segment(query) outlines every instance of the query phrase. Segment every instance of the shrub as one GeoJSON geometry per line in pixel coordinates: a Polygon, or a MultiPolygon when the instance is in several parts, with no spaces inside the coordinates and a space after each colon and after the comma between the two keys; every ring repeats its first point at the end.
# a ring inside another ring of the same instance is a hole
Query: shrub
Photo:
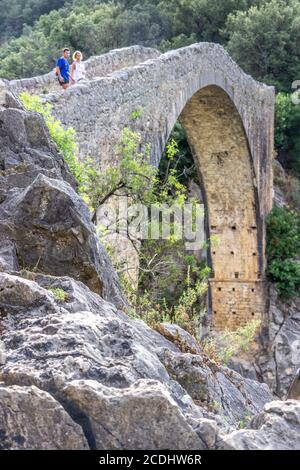
{"type": "Polygon", "coordinates": [[[121,280],[132,307],[129,309],[128,314],[134,318],[139,318],[143,320],[151,327],[156,328],[157,324],[164,322],[173,323],[183,328],[195,337],[199,338],[199,330],[202,318],[201,311],[201,305],[208,288],[208,276],[210,272],[210,268],[206,267],[198,271],[198,277],[194,285],[185,289],[175,304],[168,303],[166,298],[164,297],[159,300],[154,300],[149,292],[145,291],[141,292],[137,292],[130,288],[124,279],[121,280]]]}
{"type": "Polygon", "coordinates": [[[49,291],[51,291],[55,298],[58,302],[65,302],[68,298],[68,294],[63,289],[59,288],[49,288],[49,291]]]}
{"type": "Polygon", "coordinates": [[[205,338],[202,342],[203,351],[209,358],[219,364],[227,365],[233,356],[241,352],[245,353],[249,352],[250,347],[255,337],[256,332],[261,322],[260,320],[254,320],[249,322],[244,326],[238,328],[234,331],[225,330],[225,331],[216,335],[205,338]]]}
{"type": "MultiPolygon", "coordinates": [[[[172,137],[169,140],[165,154],[166,167],[162,170],[154,167],[150,162],[150,147],[142,145],[140,134],[128,128],[123,129],[122,137],[117,149],[120,158],[118,166],[110,168],[103,172],[96,170],[92,159],[87,158],[84,163],[79,162],[76,156],[77,150],[75,130],[71,129],[64,129],[60,121],[53,117],[50,104],[44,104],[40,98],[25,92],[21,94],[21,99],[26,109],[40,113],[44,118],[50,134],[73,174],[79,183],[79,192],[94,210],[104,203],[111,197],[118,194],[119,189],[135,203],[151,204],[182,205],[188,196],[184,180],[180,181],[180,175],[185,165],[192,166],[191,157],[186,149],[172,137]]],[[[200,311],[204,309],[203,302],[208,286],[207,280],[210,270],[197,261],[194,255],[185,255],[182,240],[177,240],[175,234],[175,222],[172,222],[173,231],[168,240],[146,240],[141,255],[140,288],[139,293],[134,292],[123,277],[123,284],[133,306],[129,313],[143,319],[150,325],[166,321],[176,323],[197,336],[200,323],[200,311]],[[149,281],[156,277],[159,281],[157,296],[147,291],[146,284],[153,286],[149,281]],[[176,295],[168,294],[168,288],[172,283],[178,286],[176,295]],[[180,271],[178,267],[178,259],[184,268],[180,271]],[[143,266],[148,273],[148,277],[143,274],[143,266]],[[149,263],[150,259],[156,260],[154,264],[149,263]],[[166,276],[162,275],[161,270],[165,272],[166,276]],[[160,270],[156,271],[159,264],[160,270]]],[[[64,301],[64,292],[60,290],[53,290],[57,300],[64,301]]],[[[131,115],[132,119],[137,119],[143,110],[137,110],[131,115]]],[[[178,127],[176,131],[182,141],[182,130],[178,127]]],[[[108,247],[114,261],[113,247],[108,247]]],[[[105,231],[102,230],[102,242],[105,242],[105,231]]]]}
{"type": "Polygon", "coordinates": [[[278,93],[276,97],[276,117],[275,140],[275,145],[278,152],[278,158],[285,167],[293,170],[299,174],[300,172],[300,137],[299,133],[300,119],[300,105],[294,105],[291,98],[292,94],[278,93]]]}
{"type": "Polygon", "coordinates": [[[270,213],[267,219],[267,248],[268,266],[267,273],[270,280],[274,282],[279,292],[280,296],[286,299],[299,293],[300,285],[300,265],[298,260],[300,245],[300,225],[299,216],[295,211],[284,208],[279,208],[275,207],[270,213]]]}
{"type": "Polygon", "coordinates": [[[280,295],[283,299],[287,299],[294,296],[299,295],[300,287],[300,264],[297,260],[293,260],[287,259],[283,261],[279,259],[275,259],[269,263],[268,272],[269,277],[275,284],[278,291],[280,295]]]}
{"type": "Polygon", "coordinates": [[[77,151],[76,136],[75,130],[71,128],[65,129],[60,121],[53,116],[51,111],[53,107],[48,103],[43,103],[40,97],[25,92],[21,92],[20,98],[24,106],[27,110],[40,113],[44,118],[51,137],[56,144],[65,161],[68,165],[73,175],[79,183],[83,184],[84,176],[83,165],[78,160],[76,156],[77,151]]]}

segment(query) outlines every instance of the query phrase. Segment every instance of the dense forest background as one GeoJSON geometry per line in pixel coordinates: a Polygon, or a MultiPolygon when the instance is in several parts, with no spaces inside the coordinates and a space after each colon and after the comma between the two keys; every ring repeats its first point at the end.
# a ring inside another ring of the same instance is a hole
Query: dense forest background
{"type": "Polygon", "coordinates": [[[163,51],[180,47],[199,41],[211,41],[223,44],[231,55],[243,69],[257,79],[275,86],[277,93],[277,111],[276,146],[280,159],[286,167],[300,173],[300,107],[291,103],[292,82],[300,78],[300,0],[114,0],[0,0],[0,77],[10,79],[37,75],[51,70],[62,47],[67,46],[73,49],[80,49],[86,58],[92,55],[103,53],[111,49],[135,44],[156,47],[163,51]]]}

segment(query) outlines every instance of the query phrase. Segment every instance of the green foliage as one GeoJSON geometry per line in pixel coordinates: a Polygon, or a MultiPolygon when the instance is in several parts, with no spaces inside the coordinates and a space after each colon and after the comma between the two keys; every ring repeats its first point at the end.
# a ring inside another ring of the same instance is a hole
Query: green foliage
{"type": "Polygon", "coordinates": [[[12,36],[20,36],[24,24],[32,25],[36,19],[43,14],[45,14],[52,10],[62,7],[66,1],[64,0],[41,0],[1,0],[0,19],[0,43],[8,39],[12,36]]]}
{"type": "Polygon", "coordinates": [[[285,167],[290,167],[300,174],[300,135],[299,131],[300,127],[300,105],[296,105],[292,102],[290,94],[278,93],[276,97],[276,118],[275,141],[275,145],[278,151],[280,160],[285,167]]]}
{"type": "Polygon", "coordinates": [[[143,289],[141,289],[137,292],[129,288],[123,280],[126,292],[129,298],[131,306],[129,313],[133,318],[141,318],[150,326],[155,328],[157,324],[164,322],[170,323],[174,323],[185,329],[197,338],[199,335],[199,330],[202,318],[201,309],[204,312],[205,295],[208,288],[208,277],[211,270],[207,267],[199,267],[195,280],[187,289],[185,284],[185,288],[178,290],[182,293],[170,302],[168,298],[163,296],[164,292],[161,292],[162,296],[160,299],[153,298],[153,293],[143,289]]]}
{"type": "Polygon", "coordinates": [[[159,48],[162,52],[166,52],[170,50],[176,49],[187,46],[193,44],[197,42],[197,36],[194,32],[188,36],[182,33],[177,36],[173,38],[169,39],[165,39],[160,43],[159,48]]]}
{"type": "MultiPolygon", "coordinates": [[[[176,169],[171,169],[163,184],[159,179],[158,170],[150,162],[150,146],[147,145],[143,147],[139,133],[133,131],[128,128],[124,128],[122,135],[121,140],[116,150],[119,157],[119,163],[116,167],[112,167],[103,172],[96,171],[91,160],[86,160],[84,174],[88,176],[84,184],[84,191],[89,197],[91,204],[94,208],[98,207],[106,202],[112,195],[117,195],[120,190],[129,197],[130,197],[133,203],[152,204],[160,204],[165,203],[170,205],[173,203],[182,204],[186,197],[186,188],[178,181],[176,169]]],[[[170,154],[168,158],[171,160],[175,159],[176,150],[170,145],[167,150],[170,154]]]]}
{"type": "Polygon", "coordinates": [[[235,339],[235,341],[237,345],[238,350],[239,350],[245,353],[247,352],[249,347],[253,341],[258,328],[260,325],[261,321],[259,320],[254,320],[250,322],[249,322],[244,326],[239,328],[234,332],[232,334],[235,339]]]}
{"type": "Polygon", "coordinates": [[[133,111],[132,112],[130,116],[133,121],[137,120],[140,116],[141,118],[142,112],[143,114],[143,109],[141,108],[139,108],[133,111]]]}
{"type": "Polygon", "coordinates": [[[177,121],[171,133],[166,150],[162,156],[159,167],[159,176],[160,180],[164,180],[166,174],[169,174],[171,169],[175,169],[176,171],[178,181],[186,186],[191,179],[199,184],[197,172],[192,154],[182,125],[177,121]],[[173,158],[170,158],[170,152],[173,152],[173,158]]]}
{"type": "Polygon", "coordinates": [[[68,298],[68,294],[63,289],[59,288],[50,288],[47,290],[51,291],[55,298],[58,302],[66,302],[66,301],[68,298]]]}
{"type": "Polygon", "coordinates": [[[222,37],[220,33],[225,24],[228,15],[239,10],[245,10],[251,5],[256,3],[255,1],[243,0],[217,0],[213,1],[209,0],[169,0],[159,2],[159,7],[161,11],[165,12],[169,20],[171,27],[171,32],[172,40],[175,41],[179,38],[194,38],[198,41],[203,41],[222,42],[222,37]]]}
{"type": "Polygon", "coordinates": [[[276,285],[276,287],[280,295],[283,299],[287,299],[293,296],[299,295],[300,289],[300,265],[299,261],[287,259],[283,261],[275,259],[269,263],[268,272],[270,278],[276,285]]]}
{"type": "Polygon", "coordinates": [[[177,304],[173,306],[172,317],[174,322],[194,335],[196,338],[199,337],[199,328],[201,323],[202,317],[205,313],[206,294],[208,289],[208,280],[211,270],[207,265],[201,268],[198,264],[196,273],[194,270],[194,275],[195,279],[193,283],[191,283],[191,279],[189,273],[189,268],[192,266],[188,264],[188,272],[187,277],[184,283],[185,288],[182,293],[177,304]]]}
{"type": "Polygon", "coordinates": [[[283,208],[274,208],[269,215],[267,221],[267,238],[268,274],[269,278],[275,283],[281,297],[286,298],[299,294],[300,284],[300,264],[298,260],[300,245],[300,225],[299,216],[296,212],[283,208]]]}
{"type": "Polygon", "coordinates": [[[214,336],[209,336],[202,341],[203,350],[211,359],[220,364],[227,365],[232,358],[234,356],[241,353],[249,353],[250,349],[255,337],[257,331],[261,323],[261,320],[253,320],[245,325],[240,327],[234,331],[225,330],[225,331],[214,336]]]}
{"type": "Polygon", "coordinates": [[[121,11],[119,5],[112,2],[107,3],[89,2],[74,2],[72,9],[67,6],[59,10],[53,10],[47,15],[41,16],[33,28],[26,26],[21,36],[8,42],[0,50],[0,76],[9,79],[38,75],[54,68],[56,59],[61,53],[61,48],[67,46],[73,49],[78,49],[82,51],[84,56],[88,57],[95,54],[99,54],[120,46],[120,38],[116,19],[121,11]]]}
{"type": "Polygon", "coordinates": [[[77,151],[76,136],[74,129],[70,128],[66,129],[63,127],[60,121],[53,117],[51,112],[52,106],[48,103],[44,104],[38,96],[31,95],[26,92],[20,93],[20,98],[24,106],[27,110],[40,113],[44,118],[50,134],[64,158],[74,176],[80,184],[83,184],[87,176],[85,175],[83,166],[78,160],[76,156],[77,151]]]}
{"type": "Polygon", "coordinates": [[[238,425],[238,429],[242,429],[249,428],[250,422],[252,417],[250,413],[247,413],[242,416],[243,417],[239,420],[238,425]]]}
{"type": "Polygon", "coordinates": [[[88,0],[74,0],[58,10],[54,9],[48,14],[40,17],[33,27],[26,25],[21,36],[10,40],[0,48],[0,77],[11,79],[22,77],[27,77],[37,75],[48,71],[54,67],[56,59],[59,55],[62,47],[67,46],[74,50],[78,49],[82,51],[85,58],[98,54],[104,53],[115,48],[127,46],[134,44],[153,45],[160,43],[165,36],[168,28],[164,15],[160,14],[156,6],[150,2],[142,3],[135,2],[129,11],[124,6],[124,2],[88,0]]]}
{"type": "Polygon", "coordinates": [[[85,185],[85,191],[89,196],[91,204],[94,208],[98,207],[106,202],[112,195],[117,195],[120,190],[124,190],[124,193],[131,197],[133,202],[140,202],[149,203],[154,200],[154,188],[156,184],[156,170],[149,162],[149,146],[146,146],[143,153],[139,151],[140,138],[139,134],[134,132],[127,128],[123,130],[121,141],[117,149],[120,162],[116,167],[112,167],[103,172],[98,171],[94,169],[92,161],[87,161],[85,166],[87,174],[89,175],[85,185]]]}
{"type": "Polygon", "coordinates": [[[8,8],[0,17],[4,25],[3,38],[9,38],[13,28],[15,37],[11,39],[0,48],[0,76],[10,79],[36,75],[48,71],[53,67],[62,47],[66,46],[81,50],[85,57],[106,52],[111,49],[136,44],[159,47],[163,50],[180,47],[199,41],[223,41],[219,31],[224,27],[228,14],[239,10],[243,10],[256,3],[254,0],[217,0],[213,2],[209,0],[138,0],[131,1],[123,0],[77,0],[46,2],[46,0],[3,0],[8,4],[8,8]],[[25,26],[20,37],[21,30],[24,22],[25,26]]]}
{"type": "MultiPolygon", "coordinates": [[[[208,287],[207,280],[210,270],[195,258],[194,254],[186,254],[183,241],[176,234],[176,220],[171,220],[171,230],[168,238],[157,240],[149,239],[143,240],[141,248],[137,246],[140,255],[139,288],[137,292],[124,272],[123,268],[112,252],[112,260],[116,259],[115,265],[116,269],[121,271],[120,275],[127,295],[133,307],[129,313],[135,317],[141,317],[149,324],[154,325],[163,321],[175,322],[184,327],[196,335],[200,320],[200,311],[205,309],[205,295],[208,287]]],[[[169,206],[171,214],[173,205],[182,206],[187,197],[187,187],[179,181],[177,169],[174,163],[178,158],[178,143],[171,137],[168,143],[165,154],[166,161],[171,163],[166,171],[160,172],[150,162],[150,147],[141,145],[140,135],[125,127],[118,149],[119,163],[117,167],[110,168],[100,173],[90,165],[88,183],[85,189],[93,206],[98,207],[105,203],[111,196],[127,195],[132,203],[140,203],[146,205],[153,204],[159,209],[163,203],[165,212],[169,206]]],[[[152,220],[151,231],[154,227],[161,233],[161,220],[157,228],[152,220]]],[[[131,240],[134,246],[137,240],[131,240]]]]}
{"type": "Polygon", "coordinates": [[[275,207],[268,216],[267,223],[267,255],[269,260],[278,259],[282,261],[291,258],[296,258],[299,253],[300,244],[299,225],[299,216],[293,211],[287,210],[289,209],[275,207]]]}
{"type": "Polygon", "coordinates": [[[276,86],[281,91],[290,91],[292,82],[300,75],[299,43],[300,39],[300,13],[298,0],[268,0],[259,2],[246,11],[240,11],[229,14],[224,34],[227,41],[227,48],[229,52],[242,68],[257,79],[276,86]]]}
{"type": "Polygon", "coordinates": [[[0,40],[13,34],[19,36],[24,23],[22,35],[5,42],[0,49],[0,76],[9,79],[36,75],[53,68],[55,61],[63,46],[82,50],[85,57],[105,52],[113,48],[138,44],[159,47],[164,51],[173,48],[181,47],[199,41],[210,41],[223,43],[241,66],[256,78],[277,86],[282,91],[290,91],[291,83],[299,76],[300,64],[298,49],[300,35],[299,0],[146,0],[120,1],[92,0],[55,0],[51,3],[44,0],[3,0],[5,5],[0,14],[0,40]]]}

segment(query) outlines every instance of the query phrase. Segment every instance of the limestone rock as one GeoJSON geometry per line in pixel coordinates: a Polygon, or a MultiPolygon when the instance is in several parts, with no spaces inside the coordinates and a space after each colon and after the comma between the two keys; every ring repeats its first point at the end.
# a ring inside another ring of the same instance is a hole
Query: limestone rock
{"type": "Polygon", "coordinates": [[[210,418],[212,413],[222,418],[229,424],[235,426],[242,421],[247,420],[261,410],[266,403],[272,400],[273,396],[267,386],[250,379],[243,378],[236,372],[225,367],[219,366],[209,360],[198,355],[173,353],[172,351],[165,350],[160,354],[160,358],[169,372],[189,394],[197,404],[204,408],[208,412],[204,415],[210,418]]]}
{"type": "Polygon", "coordinates": [[[43,118],[37,113],[26,112],[22,109],[19,109],[15,104],[13,108],[3,109],[0,113],[0,166],[1,174],[0,179],[1,183],[0,200],[0,204],[9,194],[7,193],[15,188],[25,188],[31,184],[38,174],[43,174],[58,179],[63,179],[76,188],[76,183],[62,157],[57,151],[56,147],[51,140],[43,118]]]}
{"type": "Polygon", "coordinates": [[[194,354],[201,354],[202,352],[199,342],[197,342],[195,338],[185,330],[176,324],[162,323],[156,326],[156,330],[161,334],[167,339],[172,342],[183,352],[191,352],[194,354]]]}
{"type": "Polygon", "coordinates": [[[0,251],[0,271],[5,271],[9,272],[18,270],[18,264],[15,245],[9,240],[4,240],[1,242],[0,251]]]}
{"type": "Polygon", "coordinates": [[[284,303],[278,298],[278,294],[274,287],[270,286],[270,300],[269,315],[266,324],[264,335],[263,353],[261,353],[257,361],[260,370],[260,374],[264,380],[279,397],[285,396],[293,381],[300,364],[300,331],[299,327],[300,321],[300,298],[296,297],[288,302],[284,303]]]}
{"type": "Polygon", "coordinates": [[[227,364],[229,368],[234,370],[240,374],[242,376],[246,378],[249,378],[253,380],[258,380],[257,373],[257,371],[254,363],[249,361],[249,360],[242,358],[238,355],[236,356],[231,358],[227,364]]]}
{"type": "Polygon", "coordinates": [[[99,243],[93,226],[90,221],[88,209],[72,188],[63,181],[51,179],[39,174],[30,186],[7,200],[0,206],[0,223],[3,227],[0,233],[14,240],[18,248],[18,257],[22,266],[28,269],[59,276],[68,275],[83,282],[96,292],[108,299],[122,305],[122,297],[118,290],[118,281],[105,253],[99,243]]]}
{"type": "Polygon", "coordinates": [[[0,177],[1,188],[0,193],[0,242],[2,247],[0,253],[0,268],[6,266],[6,272],[20,268],[60,276],[69,275],[84,282],[93,290],[120,307],[126,305],[116,274],[104,249],[100,244],[87,207],[75,192],[76,184],[66,165],[51,142],[43,119],[37,113],[29,113],[19,109],[10,108],[3,110],[0,114],[2,125],[0,131],[0,167],[3,171],[0,177]],[[7,243],[13,244],[15,248],[6,248],[7,243]],[[17,259],[13,255],[15,249],[17,259]]]}
{"type": "Polygon", "coordinates": [[[276,401],[266,404],[263,411],[252,420],[251,425],[251,429],[236,431],[225,437],[219,447],[223,449],[248,450],[300,450],[300,401],[289,400],[285,402],[276,401]]]}
{"type": "Polygon", "coordinates": [[[87,442],[80,427],[74,422],[59,403],[46,392],[40,390],[34,386],[25,387],[13,386],[6,387],[5,385],[0,383],[0,449],[18,450],[25,449],[52,450],[83,450],[88,449],[87,442]]]}
{"type": "Polygon", "coordinates": [[[300,369],[298,369],[294,379],[288,391],[287,398],[290,399],[300,400],[300,369]]]}
{"type": "Polygon", "coordinates": [[[251,415],[261,410],[265,402],[272,399],[267,387],[249,380],[241,387],[242,378],[237,374],[232,379],[226,378],[227,370],[206,363],[200,355],[184,354],[172,343],[140,321],[133,320],[91,291],[83,284],[66,277],[61,278],[24,272],[31,279],[0,272],[0,327],[6,358],[5,362],[0,368],[0,378],[6,385],[35,386],[50,393],[64,408],[73,420],[81,426],[91,448],[102,448],[106,446],[122,449],[132,445],[141,448],[164,446],[172,448],[210,448],[218,439],[218,432],[232,431],[248,410],[251,415]],[[130,424],[134,425],[130,435],[131,443],[126,440],[126,429],[130,424]],[[206,423],[203,418],[215,422],[215,427],[206,423]],[[216,400],[221,401],[217,409],[212,409],[216,400]],[[64,292],[64,296],[56,296],[57,289],[64,292]],[[105,422],[111,413],[111,422],[105,422]]]}
{"type": "Polygon", "coordinates": [[[150,450],[167,449],[199,449],[206,448],[189,424],[165,386],[160,382],[144,379],[137,382],[130,387],[125,389],[107,388],[94,381],[86,381],[72,382],[66,387],[65,392],[72,402],[79,406],[89,417],[96,443],[97,449],[120,449],[120,448],[137,450],[146,448],[150,450]]]}

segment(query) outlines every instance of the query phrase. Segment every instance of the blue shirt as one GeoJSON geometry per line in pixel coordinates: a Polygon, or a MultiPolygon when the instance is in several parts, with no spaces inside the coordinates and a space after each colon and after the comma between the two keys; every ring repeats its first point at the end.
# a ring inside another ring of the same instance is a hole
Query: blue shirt
{"type": "Polygon", "coordinates": [[[67,81],[70,79],[69,73],[70,67],[69,62],[64,57],[60,57],[57,61],[56,65],[59,67],[62,78],[67,81]]]}

